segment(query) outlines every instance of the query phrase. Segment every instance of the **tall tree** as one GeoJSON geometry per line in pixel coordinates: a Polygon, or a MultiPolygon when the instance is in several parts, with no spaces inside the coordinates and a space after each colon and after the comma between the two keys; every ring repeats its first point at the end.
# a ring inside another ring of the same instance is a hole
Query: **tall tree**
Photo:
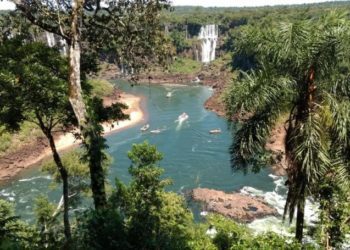
{"type": "MultiPolygon", "coordinates": [[[[24,44],[23,40],[19,38],[4,41],[0,49],[0,84],[1,88],[0,95],[0,124],[7,126],[8,129],[19,129],[22,122],[27,121],[34,123],[39,127],[48,140],[53,156],[53,158],[61,179],[63,188],[63,214],[65,235],[68,243],[71,237],[69,218],[69,177],[68,172],[62,161],[55,144],[54,133],[68,131],[78,123],[68,99],[67,70],[68,72],[67,62],[65,58],[61,57],[60,52],[55,48],[50,48],[43,44],[39,43],[34,43],[24,44]]],[[[98,123],[110,120],[121,120],[129,117],[121,111],[127,107],[121,103],[116,103],[109,107],[104,107],[101,99],[95,97],[90,99],[88,107],[94,115],[95,126],[102,132],[102,126],[98,123]]],[[[102,151],[103,161],[106,157],[102,151]]]]}
{"type": "Polygon", "coordinates": [[[296,237],[300,242],[303,236],[305,199],[311,195],[317,198],[320,182],[326,175],[333,174],[334,179],[344,173],[342,180],[349,179],[349,143],[345,135],[349,135],[350,127],[347,122],[350,117],[349,113],[340,110],[349,104],[349,56],[349,23],[343,13],[332,13],[317,20],[298,21],[291,23],[281,23],[276,26],[265,27],[247,26],[243,31],[243,36],[252,38],[236,45],[240,51],[247,49],[250,53],[253,48],[257,64],[257,69],[253,71],[243,72],[243,76],[229,88],[226,98],[227,107],[230,114],[239,113],[245,113],[244,121],[235,133],[235,139],[232,149],[232,160],[235,168],[242,168],[246,170],[251,165],[255,171],[259,171],[264,162],[265,144],[272,128],[283,115],[287,114],[285,146],[288,163],[288,179],[286,183],[288,187],[288,192],[284,215],[289,215],[291,223],[296,209],[296,237]],[[338,119],[326,119],[330,114],[338,119]]]}
{"type": "Polygon", "coordinates": [[[94,1],[78,0],[69,1],[61,0],[50,2],[39,0],[13,0],[19,10],[34,24],[65,39],[69,47],[69,99],[82,132],[83,140],[87,150],[91,179],[91,188],[96,209],[105,207],[107,201],[104,183],[104,175],[102,165],[103,158],[104,141],[102,137],[101,130],[94,120],[94,116],[91,111],[87,110],[82,94],[80,60],[83,41],[95,48],[100,49],[107,45],[117,54],[115,58],[128,62],[131,66],[140,65],[135,62],[142,62],[145,66],[148,60],[132,60],[136,59],[145,59],[150,55],[154,54],[161,43],[160,35],[158,28],[158,13],[167,5],[167,0],[158,0],[114,1],[108,2],[107,6],[99,0],[94,1]]]}
{"type": "Polygon", "coordinates": [[[28,121],[36,123],[48,140],[53,156],[56,165],[62,179],[63,189],[64,213],[64,228],[67,241],[71,239],[71,233],[69,219],[69,204],[68,175],[59,155],[54,140],[54,132],[67,129],[71,126],[76,124],[76,120],[72,109],[68,101],[67,74],[67,68],[66,61],[56,49],[51,49],[42,44],[38,43],[28,44],[24,45],[21,39],[9,40],[2,44],[0,51],[0,56],[1,72],[0,83],[2,90],[0,96],[3,101],[1,102],[0,123],[5,125],[10,128],[19,128],[22,121],[28,121]]]}

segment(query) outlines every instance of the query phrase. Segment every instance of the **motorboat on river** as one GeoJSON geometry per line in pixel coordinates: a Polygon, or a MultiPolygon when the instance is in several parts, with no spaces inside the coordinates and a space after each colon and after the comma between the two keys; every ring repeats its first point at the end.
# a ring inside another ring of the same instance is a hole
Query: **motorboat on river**
{"type": "Polygon", "coordinates": [[[172,97],[172,92],[168,92],[166,95],[167,99],[168,98],[172,97]]]}
{"type": "Polygon", "coordinates": [[[185,112],[181,114],[178,118],[178,120],[180,123],[188,119],[190,117],[186,114],[188,113],[186,113],[185,112]]]}
{"type": "Polygon", "coordinates": [[[221,129],[213,129],[208,132],[211,134],[216,134],[221,133],[221,129]]]}
{"type": "Polygon", "coordinates": [[[146,125],[142,126],[140,130],[143,132],[147,131],[149,129],[150,125],[148,124],[144,124],[146,125]]]}

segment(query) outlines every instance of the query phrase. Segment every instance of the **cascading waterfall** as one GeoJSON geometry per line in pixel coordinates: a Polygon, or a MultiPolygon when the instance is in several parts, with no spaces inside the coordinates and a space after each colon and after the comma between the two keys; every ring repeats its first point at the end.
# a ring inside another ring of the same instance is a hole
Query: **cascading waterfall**
{"type": "Polygon", "coordinates": [[[67,55],[67,45],[66,41],[62,38],[59,39],[57,43],[56,42],[56,38],[54,34],[49,32],[45,32],[47,41],[47,45],[50,47],[53,47],[57,45],[55,44],[58,44],[60,51],[63,55],[67,55]]]}
{"type": "Polygon", "coordinates": [[[47,32],[45,32],[47,40],[47,45],[50,47],[52,47],[56,45],[55,37],[54,37],[53,33],[47,32]]]}
{"type": "Polygon", "coordinates": [[[124,76],[133,75],[134,73],[134,68],[132,66],[128,65],[127,64],[122,62],[123,61],[120,57],[119,62],[119,67],[121,75],[124,76]]]}
{"type": "Polygon", "coordinates": [[[63,55],[67,55],[67,44],[65,39],[61,38],[59,41],[61,49],[60,47],[60,51],[63,55]]]}
{"type": "Polygon", "coordinates": [[[214,60],[215,58],[215,52],[218,36],[218,29],[217,25],[213,24],[209,24],[211,25],[206,25],[201,27],[200,32],[198,36],[202,43],[201,42],[202,51],[201,55],[202,59],[201,61],[204,63],[209,63],[209,62],[214,60]]]}

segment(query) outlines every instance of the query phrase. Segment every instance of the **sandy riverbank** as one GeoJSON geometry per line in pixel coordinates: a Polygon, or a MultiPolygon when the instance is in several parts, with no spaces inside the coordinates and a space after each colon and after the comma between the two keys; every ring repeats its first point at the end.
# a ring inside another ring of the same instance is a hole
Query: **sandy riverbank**
{"type": "MultiPolygon", "coordinates": [[[[144,114],[141,108],[141,97],[135,96],[130,94],[122,93],[119,101],[125,104],[129,107],[125,113],[129,114],[130,119],[112,123],[108,123],[102,124],[104,131],[105,135],[115,132],[119,131],[128,127],[130,127],[142,121],[144,116],[144,114]]],[[[72,133],[68,133],[59,137],[58,137],[56,141],[56,145],[59,151],[61,151],[76,145],[78,145],[82,142],[76,140],[72,133]]],[[[103,101],[105,106],[110,106],[116,101],[111,98],[107,98],[103,101]]],[[[47,152],[50,154],[52,152],[47,152]]]]}
{"type": "MultiPolygon", "coordinates": [[[[51,155],[51,151],[45,138],[35,138],[34,142],[21,148],[15,152],[5,156],[0,159],[0,183],[9,180],[19,174],[22,170],[38,164],[44,159],[51,155]]],[[[141,108],[141,97],[125,93],[121,93],[118,98],[118,101],[124,103],[129,107],[125,112],[131,116],[129,120],[120,121],[112,124],[102,124],[104,129],[104,134],[114,133],[126,128],[133,126],[143,121],[144,117],[144,114],[141,108]]],[[[63,151],[73,147],[78,146],[81,142],[74,137],[72,133],[67,133],[63,135],[57,136],[55,141],[58,150],[63,151]]],[[[104,98],[104,105],[108,106],[117,101],[116,98],[104,98]]]]}

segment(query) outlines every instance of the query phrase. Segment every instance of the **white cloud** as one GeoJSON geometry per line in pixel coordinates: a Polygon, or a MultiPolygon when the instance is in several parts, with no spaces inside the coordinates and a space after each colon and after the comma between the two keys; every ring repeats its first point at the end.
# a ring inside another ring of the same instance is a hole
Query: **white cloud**
{"type": "Polygon", "coordinates": [[[241,7],[255,6],[278,5],[297,4],[312,3],[323,2],[327,2],[327,0],[172,0],[173,5],[178,5],[187,6],[191,5],[193,6],[216,7],[241,7]]]}

